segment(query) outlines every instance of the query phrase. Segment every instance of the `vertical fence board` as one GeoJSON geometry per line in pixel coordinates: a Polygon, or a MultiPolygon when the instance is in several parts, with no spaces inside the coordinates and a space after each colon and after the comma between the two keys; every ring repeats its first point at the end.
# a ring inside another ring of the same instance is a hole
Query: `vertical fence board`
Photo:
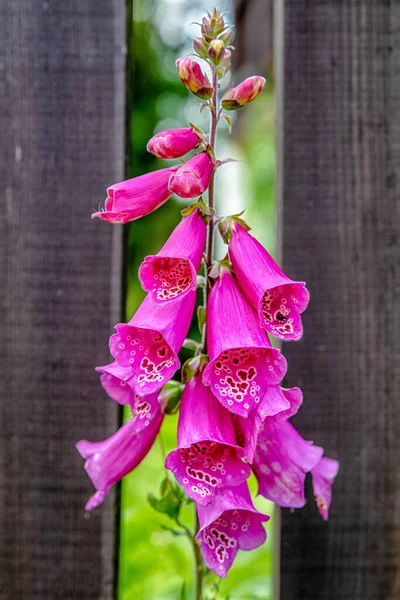
{"type": "Polygon", "coordinates": [[[299,344],[285,344],[283,350],[289,362],[288,385],[300,385],[304,391],[304,404],[295,422],[305,437],[325,446],[326,454],[340,459],[341,467],[335,487],[330,522],[322,522],[310,497],[307,508],[292,514],[282,511],[281,600],[392,600],[399,599],[400,525],[399,236],[400,157],[400,3],[384,0],[332,1],[284,0],[284,82],[281,109],[283,113],[281,184],[284,268],[291,277],[306,280],[311,291],[311,304],[304,317],[305,337],[299,344]]]}
{"type": "Polygon", "coordinates": [[[0,598],[5,600],[66,598],[109,599],[113,594],[113,564],[114,508],[111,498],[102,510],[85,519],[84,505],[92,489],[74,445],[79,438],[100,439],[114,431],[117,418],[115,406],[102,393],[94,366],[108,360],[107,339],[113,321],[118,320],[120,299],[120,229],[90,219],[90,213],[104,198],[106,185],[122,177],[123,169],[125,4],[116,0],[96,0],[60,2],[24,0],[0,3],[0,170],[1,200],[0,237],[0,362],[2,369],[0,384],[0,598]]]}

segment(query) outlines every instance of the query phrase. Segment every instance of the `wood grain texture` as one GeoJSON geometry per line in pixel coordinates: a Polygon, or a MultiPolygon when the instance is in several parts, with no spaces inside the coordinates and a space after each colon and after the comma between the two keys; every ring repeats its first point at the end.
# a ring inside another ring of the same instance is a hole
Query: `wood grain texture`
{"type": "Polygon", "coordinates": [[[93,489],[74,445],[80,438],[101,439],[116,429],[117,407],[103,394],[94,366],[108,360],[107,340],[113,324],[118,320],[120,309],[120,230],[104,223],[91,221],[90,213],[105,197],[105,187],[123,175],[124,78],[124,4],[116,0],[72,0],[65,2],[20,0],[0,3],[0,177],[1,195],[0,246],[0,362],[2,370],[0,385],[0,592],[1,600],[110,599],[113,594],[113,562],[114,508],[112,499],[86,520],[83,506],[93,489]]]}
{"type": "Polygon", "coordinates": [[[281,137],[283,148],[282,178],[283,264],[288,275],[307,282],[311,292],[311,304],[304,317],[305,336],[299,344],[284,344],[283,351],[289,361],[288,385],[300,385],[304,391],[304,404],[295,422],[304,436],[324,446],[328,455],[339,459],[342,465],[335,485],[330,522],[322,522],[310,497],[307,507],[293,515],[285,509],[282,514],[281,600],[398,600],[400,559],[400,443],[399,299],[400,91],[400,2],[387,0],[330,1],[284,0],[284,96],[280,99],[284,125],[281,137]]]}

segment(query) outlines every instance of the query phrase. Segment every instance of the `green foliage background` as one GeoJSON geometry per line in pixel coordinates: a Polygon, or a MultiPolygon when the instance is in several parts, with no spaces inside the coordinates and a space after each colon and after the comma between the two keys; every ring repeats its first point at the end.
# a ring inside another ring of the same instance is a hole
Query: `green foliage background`
{"type": "MultiPolygon", "coordinates": [[[[207,115],[197,116],[199,102],[187,92],[177,76],[174,62],[178,56],[188,54],[187,35],[177,25],[177,37],[171,36],[172,22],[169,37],[165,32],[165,23],[158,11],[176,11],[177,4],[184,24],[197,9],[197,21],[210,3],[205,0],[199,4],[182,0],[148,0],[143,2],[128,3],[128,49],[127,172],[133,177],[167,165],[145,151],[147,142],[155,132],[162,129],[185,126],[192,120],[207,130],[207,115]]],[[[189,542],[183,537],[175,538],[161,526],[175,526],[172,522],[152,509],[147,500],[147,493],[157,494],[160,483],[164,476],[164,455],[175,447],[177,415],[166,417],[162,432],[163,445],[159,440],[142,464],[123,481],[121,493],[122,503],[118,593],[119,600],[175,600],[193,597],[193,556],[189,542]]],[[[235,195],[242,209],[246,208],[245,218],[253,225],[254,235],[272,251],[274,243],[274,190],[275,168],[274,103],[271,89],[267,89],[257,101],[245,109],[240,117],[240,135],[229,140],[226,132],[220,136],[220,147],[226,156],[234,156],[245,162],[224,165],[217,177],[217,194],[221,208],[229,204],[235,195]],[[232,179],[240,183],[233,188],[232,179]]],[[[137,270],[145,255],[156,253],[180,219],[180,212],[185,204],[174,198],[154,213],[131,224],[127,229],[127,255],[126,266],[127,288],[126,319],[130,318],[144,296],[137,279],[137,270]]],[[[272,594],[272,521],[266,524],[268,535],[267,544],[251,553],[240,552],[227,579],[220,583],[218,595],[215,586],[220,581],[212,575],[207,577],[208,599],[269,600],[272,594]]],[[[184,508],[183,520],[192,529],[194,522],[193,505],[184,508]]],[[[259,509],[271,515],[273,506],[262,498],[256,498],[255,503],[259,509]]],[[[193,322],[191,337],[198,337],[197,326],[193,322]]],[[[229,1],[219,2],[221,9],[229,8],[229,1]]],[[[197,29],[194,25],[189,32],[194,37],[197,29]]],[[[255,481],[250,481],[252,492],[256,491],[255,481]]],[[[184,360],[190,355],[183,351],[180,359],[184,360]]]]}

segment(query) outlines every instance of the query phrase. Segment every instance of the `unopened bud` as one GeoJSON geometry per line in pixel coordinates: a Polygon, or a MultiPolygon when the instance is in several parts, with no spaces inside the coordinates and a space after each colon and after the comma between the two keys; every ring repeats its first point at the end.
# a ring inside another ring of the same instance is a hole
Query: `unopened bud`
{"type": "Polygon", "coordinates": [[[210,42],[214,37],[214,30],[210,23],[210,21],[205,17],[203,17],[202,22],[201,28],[201,32],[204,38],[207,42],[210,42]]]}
{"type": "Polygon", "coordinates": [[[251,76],[237,86],[227,91],[224,95],[221,103],[224,110],[236,110],[251,102],[257,97],[264,87],[266,81],[264,77],[258,76],[251,76]]]}
{"type": "Polygon", "coordinates": [[[231,45],[231,44],[233,40],[233,32],[228,30],[223,33],[223,34],[219,36],[219,39],[224,42],[225,47],[231,45]]]}
{"type": "Polygon", "coordinates": [[[206,41],[202,38],[200,37],[195,37],[193,41],[193,47],[195,51],[199,56],[203,58],[207,58],[208,56],[208,45],[206,41]]]}
{"type": "Polygon", "coordinates": [[[214,65],[219,65],[225,54],[225,50],[224,43],[220,40],[216,39],[211,41],[209,47],[208,52],[208,56],[214,65]]]}
{"type": "Polygon", "coordinates": [[[213,91],[211,84],[207,76],[203,73],[199,64],[195,61],[186,57],[185,59],[178,59],[176,62],[179,76],[181,80],[191,92],[203,100],[207,100],[211,98],[213,91]]]}
{"type": "Polygon", "coordinates": [[[218,77],[221,79],[229,70],[231,66],[231,51],[227,49],[225,49],[224,55],[222,60],[218,66],[217,71],[218,77]]]}

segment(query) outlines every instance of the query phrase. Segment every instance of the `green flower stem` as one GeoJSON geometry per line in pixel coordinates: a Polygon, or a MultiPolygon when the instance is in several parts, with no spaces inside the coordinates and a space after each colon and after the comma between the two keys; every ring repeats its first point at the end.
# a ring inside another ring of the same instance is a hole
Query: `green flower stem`
{"type": "MultiPolygon", "coordinates": [[[[199,523],[195,507],[195,528],[194,535],[192,539],[195,559],[195,570],[194,574],[195,584],[195,600],[202,600],[203,581],[204,569],[200,548],[195,538],[199,530],[199,523]]],[[[219,117],[217,113],[218,103],[218,80],[216,68],[211,65],[212,71],[212,79],[213,93],[211,101],[211,119],[209,145],[213,153],[215,153],[216,136],[219,117]]],[[[212,216],[208,224],[208,228],[207,247],[205,259],[205,276],[207,284],[204,287],[204,308],[207,304],[207,296],[209,289],[209,284],[208,273],[213,261],[214,239],[214,221],[212,216]]],[[[214,209],[214,181],[215,173],[213,173],[210,181],[208,193],[208,204],[209,208],[214,209]]],[[[206,353],[206,326],[205,322],[202,331],[202,342],[203,352],[206,353]]]]}

